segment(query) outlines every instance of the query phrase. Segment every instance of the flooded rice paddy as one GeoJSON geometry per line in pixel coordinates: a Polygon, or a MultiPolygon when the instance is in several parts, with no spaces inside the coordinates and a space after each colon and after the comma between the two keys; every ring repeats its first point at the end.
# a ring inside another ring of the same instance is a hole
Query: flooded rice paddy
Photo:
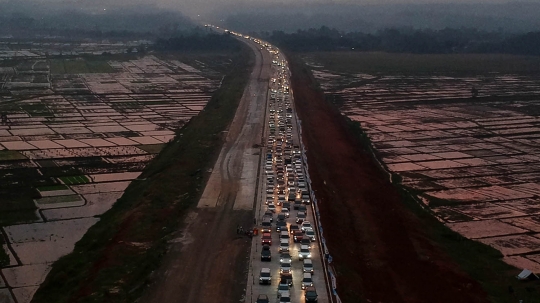
{"type": "MultiPolygon", "coordinates": [[[[0,111],[2,115],[0,126],[0,192],[3,197],[0,201],[0,219],[3,225],[4,248],[10,257],[9,265],[1,269],[0,286],[0,301],[5,302],[30,302],[33,295],[48,273],[53,262],[72,251],[75,244],[106,210],[110,209],[130,183],[139,176],[144,168],[175,135],[175,131],[201,111],[220,84],[222,73],[212,69],[213,61],[196,64],[164,59],[149,55],[122,61],[99,62],[101,69],[115,71],[110,73],[88,72],[93,63],[81,58],[50,60],[40,59],[41,53],[35,51],[26,53],[17,52],[18,56],[24,56],[26,60],[13,67],[0,69],[0,111]],[[83,70],[87,72],[68,73],[68,64],[71,70],[83,70]]],[[[0,56],[14,55],[9,51],[2,51],[0,56]]],[[[85,47],[93,50],[94,45],[85,47]]]]}
{"type": "Polygon", "coordinates": [[[519,268],[526,268],[540,273],[540,124],[540,75],[517,75],[493,74],[477,76],[454,76],[426,75],[418,76],[347,74],[326,70],[320,62],[313,62],[314,74],[331,101],[338,105],[343,113],[353,120],[360,122],[372,142],[377,154],[389,171],[400,176],[402,183],[418,196],[429,209],[443,222],[452,229],[467,237],[490,245],[503,253],[506,262],[519,268]],[[472,98],[471,92],[473,87],[479,89],[479,98],[472,98]]]}

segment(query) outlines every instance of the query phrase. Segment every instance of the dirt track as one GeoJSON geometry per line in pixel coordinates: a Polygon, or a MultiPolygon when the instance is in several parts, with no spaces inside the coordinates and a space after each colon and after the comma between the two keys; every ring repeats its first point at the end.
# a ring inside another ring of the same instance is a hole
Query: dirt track
{"type": "Polygon", "coordinates": [[[299,117],[302,121],[303,139],[306,146],[311,179],[318,199],[325,238],[337,272],[338,293],[344,302],[489,302],[479,284],[463,273],[449,257],[429,239],[426,231],[429,227],[415,216],[402,204],[400,195],[374,163],[369,154],[363,152],[355,138],[349,133],[339,112],[326,103],[323,94],[313,89],[314,84],[304,69],[290,61],[292,70],[292,85],[299,117]]]}
{"type": "Polygon", "coordinates": [[[216,200],[192,211],[189,215],[182,230],[177,231],[177,237],[166,256],[161,267],[153,276],[154,283],[139,302],[180,302],[184,303],[237,302],[244,296],[247,277],[247,261],[252,239],[236,234],[236,225],[252,228],[253,222],[253,210],[238,210],[234,208],[241,186],[242,164],[245,153],[256,143],[260,143],[260,139],[263,121],[260,116],[254,115],[252,111],[256,109],[250,102],[257,102],[257,106],[262,106],[261,102],[266,100],[267,87],[270,64],[270,59],[252,46],[256,55],[254,69],[247,89],[241,101],[223,147],[222,154],[214,169],[218,175],[216,182],[207,184],[208,195],[205,201],[216,200]]]}

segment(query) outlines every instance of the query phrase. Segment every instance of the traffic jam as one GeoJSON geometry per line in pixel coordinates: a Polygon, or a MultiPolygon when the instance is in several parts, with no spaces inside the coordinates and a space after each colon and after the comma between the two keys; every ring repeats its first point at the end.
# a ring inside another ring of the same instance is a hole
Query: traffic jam
{"type": "Polygon", "coordinates": [[[260,256],[260,261],[253,257],[250,269],[254,284],[260,284],[251,288],[251,297],[253,302],[261,303],[270,302],[317,302],[321,299],[319,287],[326,293],[325,283],[318,246],[316,229],[314,225],[310,196],[303,165],[302,152],[299,142],[300,138],[289,86],[289,72],[286,62],[278,51],[267,44],[263,44],[273,57],[272,76],[270,83],[267,113],[267,126],[265,130],[266,143],[260,185],[262,199],[257,207],[259,215],[257,219],[259,237],[255,237],[255,250],[260,256]]]}

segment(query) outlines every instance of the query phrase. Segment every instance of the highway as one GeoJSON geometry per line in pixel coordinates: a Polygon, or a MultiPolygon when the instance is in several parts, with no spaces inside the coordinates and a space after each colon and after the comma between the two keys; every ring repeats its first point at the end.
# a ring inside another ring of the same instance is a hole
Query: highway
{"type": "MultiPolygon", "coordinates": [[[[295,112],[292,92],[289,92],[289,73],[285,56],[277,49],[261,41],[260,42],[267,50],[273,53],[272,73],[271,77],[267,103],[264,136],[265,147],[262,154],[258,179],[258,188],[256,197],[255,212],[259,230],[265,214],[269,210],[266,202],[270,196],[276,207],[273,217],[272,232],[271,231],[272,244],[270,248],[272,257],[272,261],[261,261],[261,235],[254,237],[251,246],[251,251],[245,302],[255,302],[258,296],[262,294],[268,296],[271,302],[278,302],[278,286],[280,279],[280,253],[278,247],[280,240],[276,227],[277,215],[283,210],[278,198],[282,193],[286,197],[291,193],[296,194],[297,200],[300,196],[300,181],[304,182],[305,170],[303,163],[298,159],[302,159],[300,144],[301,137],[295,112]],[[262,268],[270,268],[272,279],[270,285],[263,285],[259,284],[260,273],[262,268]],[[280,180],[280,168],[288,172],[283,174],[284,183],[287,184],[284,191],[273,187],[274,182],[268,182],[269,178],[280,180]],[[272,154],[272,171],[267,170],[267,157],[272,154]],[[280,164],[280,160],[287,162],[288,157],[299,162],[288,164],[280,164]]],[[[293,286],[289,289],[291,302],[305,302],[304,291],[300,285],[303,278],[303,263],[298,256],[301,243],[295,243],[292,238],[289,239],[293,286]]],[[[319,245],[318,240],[311,243],[310,258],[313,262],[314,273],[312,277],[318,296],[318,302],[330,302],[326,286],[325,274],[322,265],[322,259],[319,252],[319,245]]],[[[295,210],[291,204],[290,216],[283,221],[287,222],[287,232],[292,225],[297,225],[295,220],[299,210],[295,210]]],[[[315,222],[312,209],[308,203],[306,221],[315,222]]]]}
{"type": "MultiPolygon", "coordinates": [[[[255,226],[259,228],[268,205],[264,204],[269,196],[276,205],[281,195],[295,194],[299,206],[302,189],[307,194],[304,177],[305,173],[299,146],[301,140],[297,124],[292,95],[288,90],[289,75],[286,60],[279,51],[266,43],[237,34],[237,38],[248,45],[255,55],[254,67],[235,115],[226,135],[225,141],[196,209],[183,219],[186,224],[177,231],[161,266],[150,278],[152,282],[140,302],[175,302],[202,303],[224,301],[255,302],[259,294],[266,294],[272,302],[278,302],[277,288],[280,277],[279,269],[278,234],[275,230],[276,214],[272,226],[271,238],[274,244],[271,248],[272,262],[261,262],[261,235],[250,238],[234,231],[240,226],[249,231],[255,226]],[[272,285],[259,285],[259,275],[261,268],[270,268],[272,275],[272,285]],[[279,191],[270,189],[269,176],[282,186],[279,191]],[[272,164],[268,166],[268,154],[272,155],[272,164]]],[[[299,243],[295,243],[289,238],[293,284],[290,290],[290,302],[305,303],[304,292],[301,287],[302,277],[302,263],[298,257],[299,243]]],[[[310,257],[314,267],[313,283],[318,293],[318,302],[329,302],[318,241],[310,242],[310,257]]],[[[285,219],[288,228],[294,223],[299,210],[290,209],[290,218],[285,219]]],[[[312,207],[306,203],[306,221],[314,222],[312,207]]],[[[275,212],[280,213],[282,206],[277,205],[275,212]]]]}

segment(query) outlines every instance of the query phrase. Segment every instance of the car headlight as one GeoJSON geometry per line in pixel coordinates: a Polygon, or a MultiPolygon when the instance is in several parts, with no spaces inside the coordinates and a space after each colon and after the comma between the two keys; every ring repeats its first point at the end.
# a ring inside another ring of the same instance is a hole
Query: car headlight
{"type": "Polygon", "coordinates": [[[311,254],[308,254],[307,257],[310,258],[311,258],[311,254]]]}

